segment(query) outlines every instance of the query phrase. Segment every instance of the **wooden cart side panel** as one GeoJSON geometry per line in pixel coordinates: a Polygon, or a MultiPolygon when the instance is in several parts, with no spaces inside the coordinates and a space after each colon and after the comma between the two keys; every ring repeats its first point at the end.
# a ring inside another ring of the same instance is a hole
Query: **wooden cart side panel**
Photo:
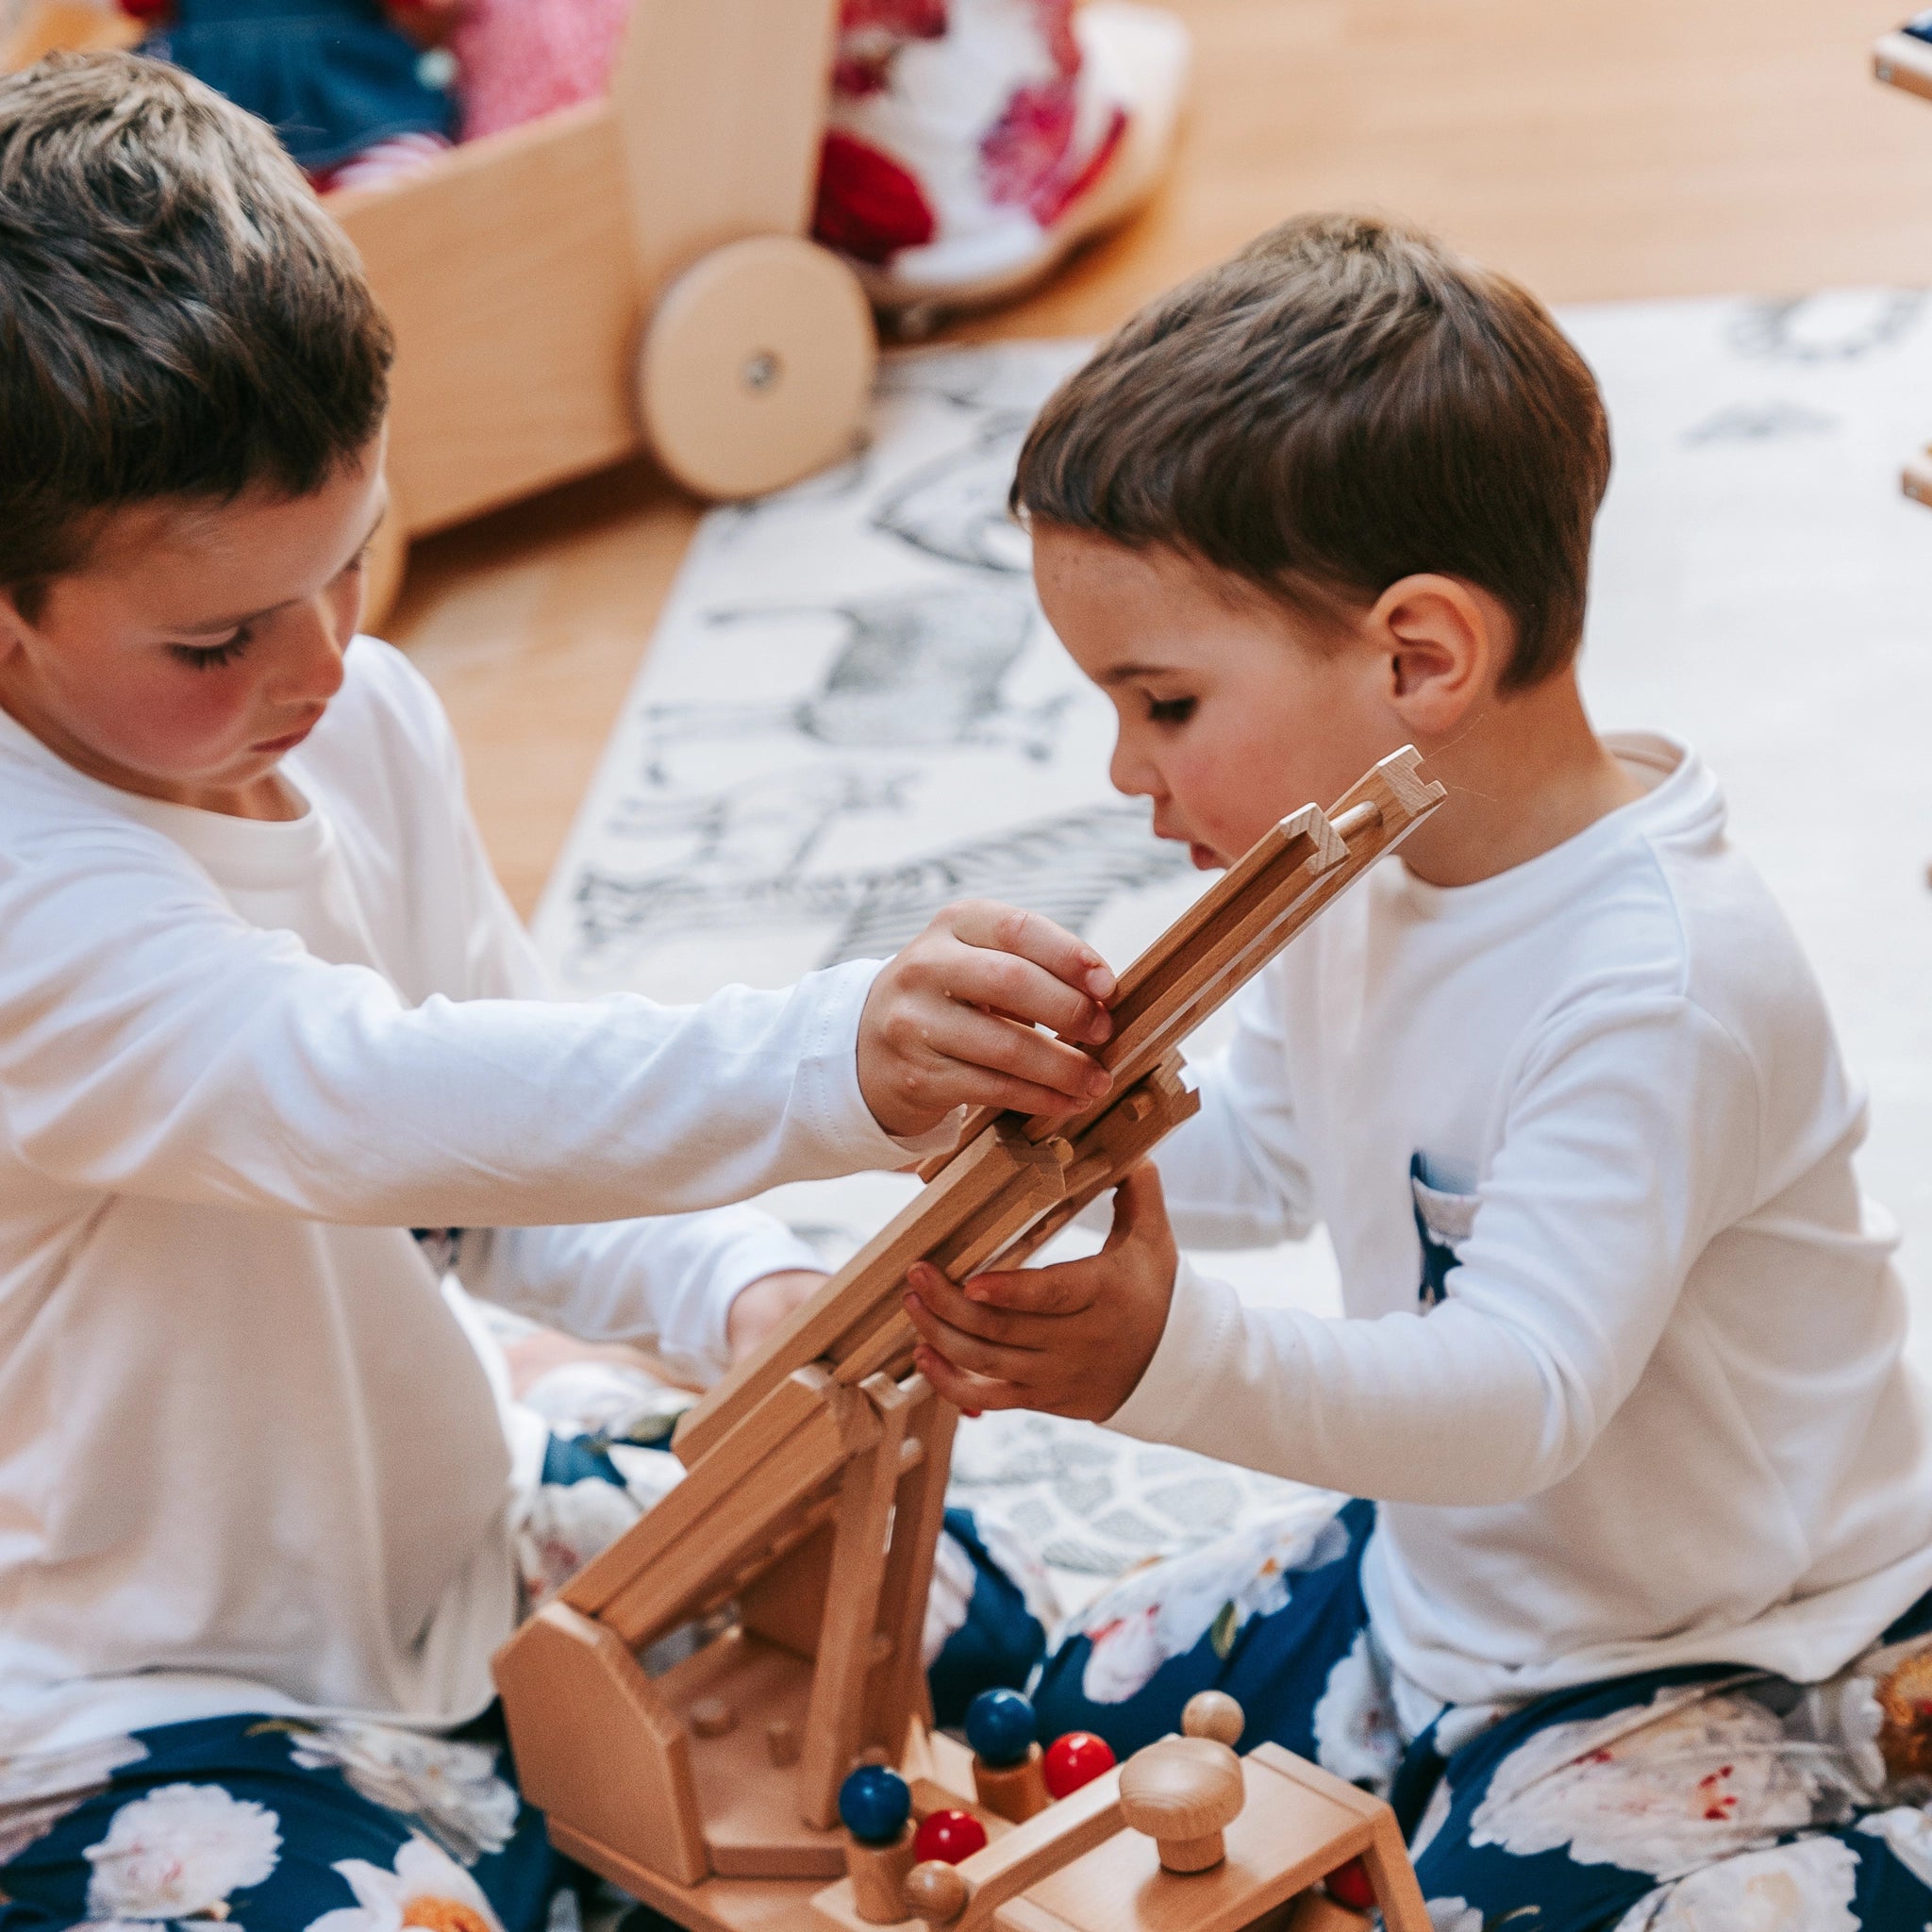
{"type": "Polygon", "coordinates": [[[599,101],[462,146],[424,174],[381,189],[343,192],[326,202],[359,251],[372,286],[394,330],[390,477],[411,536],[442,526],[620,458],[640,447],[631,372],[643,295],[620,181],[621,158],[609,108],[599,101]]]}
{"type": "Polygon", "coordinates": [[[522,1791],[535,1806],[565,1815],[578,1827],[686,1885],[698,1884],[709,1870],[684,1727],[660,1699],[634,1657],[613,1633],[559,1602],[541,1609],[497,1654],[492,1668],[508,1718],[522,1791]]]}
{"type": "Polygon", "coordinates": [[[829,86],[837,14],[837,0],[637,0],[609,92],[623,149],[636,253],[644,286],[654,291],[713,247],[746,236],[764,233],[805,234],[810,222],[829,86]]]}

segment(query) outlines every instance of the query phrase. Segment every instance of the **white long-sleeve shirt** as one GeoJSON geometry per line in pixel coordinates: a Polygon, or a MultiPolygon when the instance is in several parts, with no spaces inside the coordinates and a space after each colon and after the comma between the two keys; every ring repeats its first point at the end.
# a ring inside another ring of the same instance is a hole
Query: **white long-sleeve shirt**
{"type": "Polygon", "coordinates": [[[1372,1620],[1396,1666],[1438,1698],[1483,1703],[1634,1670],[1724,1658],[1810,1680],[1833,1672],[1932,1584],[1932,1410],[1901,1355],[1907,1310],[1889,1224],[1860,1197],[1851,1159],[1864,1134],[1864,1100],[1843,1072],[1819,990],[1788,926],[1749,865],[1726,843],[1721,793],[1691,754],[1656,738],[1613,742],[1655,789],[1541,858],[1467,888],[1435,889],[1387,861],[1250,988],[1232,1045],[1202,1072],[1203,1110],[1157,1157],[1183,1241],[1254,1246],[1327,1225],[1340,1261],[1344,1317],[1244,1307],[1229,1289],[1184,1269],[1158,1354],[1112,1426],[1382,1502],[1363,1576],[1372,1620]]]}
{"type": "Polygon", "coordinates": [[[462,1257],[467,1288],[590,1337],[643,1339],[693,1363],[717,1366],[729,1298],[757,1275],[812,1261],[776,1224],[743,1208],[687,1214],[785,1181],[904,1162],[907,1149],[878,1129],[858,1094],[853,1045],[872,968],[843,967],[771,994],[735,988],[685,1010],[625,995],[582,1006],[541,1001],[541,971],[480,851],[448,724],[425,683],[388,646],[358,639],[326,717],[282,768],[308,808],[291,823],[249,822],[138,798],[83,777],[0,712],[0,1754],[220,1710],[327,1708],[460,1721],[489,1699],[488,1656],[513,1625],[512,1455],[489,1373],[409,1227],[491,1229],[462,1257]]]}

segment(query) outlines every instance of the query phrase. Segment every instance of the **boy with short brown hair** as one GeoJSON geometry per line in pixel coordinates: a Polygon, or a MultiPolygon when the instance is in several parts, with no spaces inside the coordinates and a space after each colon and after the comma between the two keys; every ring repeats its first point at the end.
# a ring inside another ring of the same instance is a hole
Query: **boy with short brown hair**
{"type": "Polygon", "coordinates": [[[389,338],[351,252],[266,128],[171,67],[121,56],[56,59],[0,82],[0,1929],[230,1917],[261,1932],[425,1924],[535,1932],[560,1874],[496,1740],[470,1730],[492,1702],[488,1661],[534,1589],[635,1517],[621,1447],[556,1440],[508,1395],[500,1355],[409,1230],[465,1228],[457,1270],[468,1290],[591,1339],[646,1340],[710,1373],[817,1286],[812,1253],[761,1215],[714,1208],[780,1181],[906,1162],[963,1102],[1039,1104],[1096,1091],[1092,1064],[1064,1041],[1104,1038],[1110,976],[1091,950],[1039,918],[983,904],[953,908],[892,963],[841,966],[779,992],[730,988],[700,1007],[554,1002],[468,816],[458,751],[434,693],[398,653],[356,632],[363,551],[380,517],[389,338]]]}
{"type": "Polygon", "coordinates": [[[1534,299],[1413,230],[1361,217],[1292,221],[1133,320],[1046,405],[1022,453],[1013,499],[1030,521],[1041,604],[1066,647],[1118,708],[1115,786],[1152,800],[1156,829],[1221,867],[1303,801],[1331,801],[1374,759],[1413,741],[1450,800],[1250,989],[1232,1045],[1201,1072],[1202,1109],[1119,1194],[1113,1235],[1098,1257],[955,1287],[923,1267],[912,1283],[925,1374],[958,1403],[1075,1413],[1360,1499],[1127,1580],[1083,1615],[1044,1673],[1046,1720],[1141,1744],[1210,1683],[1241,1698],[1251,1727],[1394,1795],[1439,1928],[1894,1927],[1932,1917],[1932,1828],[1885,1685],[1932,1623],[1932,1441],[1923,1390],[1901,1357],[1907,1308],[1888,1227],[1866,1214],[1851,1162],[1865,1124],[1811,973],[1762,884],[1726,841],[1722,795],[1691,752],[1659,735],[1596,736],[1575,682],[1591,525],[1609,471],[1604,411],[1589,371],[1534,299]],[[1250,1306],[1178,1259],[1162,1190],[1183,1238],[1244,1247],[1329,1229],[1340,1260],[1344,1317],[1250,1306]]]}

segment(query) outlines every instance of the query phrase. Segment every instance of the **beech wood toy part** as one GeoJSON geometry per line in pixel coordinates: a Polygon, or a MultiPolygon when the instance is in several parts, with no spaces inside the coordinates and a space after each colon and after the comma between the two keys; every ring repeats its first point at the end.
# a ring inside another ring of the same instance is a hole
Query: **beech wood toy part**
{"type": "MultiPolygon", "coordinates": [[[[1932,42],[1910,26],[1881,36],[1873,48],[1873,73],[1879,81],[1932,101],[1932,42]]],[[[1907,460],[1900,476],[1901,491],[1907,498],[1932,508],[1932,447],[1928,447],[1907,460]]]]}
{"type": "MultiPolygon", "coordinates": [[[[1307,806],[1272,829],[1120,977],[1110,1040],[1094,1052],[1116,1083],[1104,1100],[1058,1115],[974,1114],[952,1153],[929,1162],[920,1194],[683,1419],[673,1443],[688,1473],[663,1501],[537,1610],[498,1652],[493,1665],[523,1786],[558,1848],[695,1932],[850,1932],[879,1924],[996,1932],[1237,1932],[1260,1921],[1304,1932],[1367,1923],[1308,1890],[1351,1859],[1362,1859],[1389,1932],[1429,1932],[1392,1813],[1362,1793],[1269,1743],[1234,1759],[1243,1719],[1233,1700],[1209,1693],[1189,1705],[1184,1753],[1102,1769],[1101,1745],[1057,1740],[1088,1779],[1050,1805],[995,1788],[1001,1772],[933,1728],[920,1646],[958,1413],[911,1369],[914,1335],[902,1308],[908,1269],[924,1259],[957,1281],[989,1266],[1017,1267],[1197,1109],[1177,1049],[1182,1040],[1443,800],[1407,748],[1378,763],[1327,812],[1307,806]],[[721,1611],[724,1627],[660,1676],[647,1676],[637,1653],[675,1630],[721,1611]],[[876,1789],[908,1810],[859,1812],[858,1832],[841,1826],[842,1792],[876,1789]],[[950,1811],[927,1838],[958,1863],[918,1857],[920,1828],[950,1811]],[[1223,1856],[1198,1871],[1172,1863],[1204,1857],[1219,1832],[1223,1856]],[[1226,1763],[1237,1763],[1241,1803],[1231,1811],[1226,1763]]],[[[1014,1751],[1024,1714],[1010,1712],[981,1733],[998,1757],[1014,1751]]],[[[1037,1738],[1007,1771],[1044,1771],[1037,1738]]]]}
{"type": "Polygon", "coordinates": [[[400,579],[408,541],[649,448],[676,481],[703,496],[732,499],[780,488],[849,453],[862,423],[876,360],[875,326],[858,280],[835,255],[807,240],[833,55],[837,0],[636,0],[606,96],[462,145],[418,174],[376,188],[341,191],[326,201],[356,244],[396,338],[387,464],[392,502],[367,572],[364,622],[377,622],[400,579]]]}

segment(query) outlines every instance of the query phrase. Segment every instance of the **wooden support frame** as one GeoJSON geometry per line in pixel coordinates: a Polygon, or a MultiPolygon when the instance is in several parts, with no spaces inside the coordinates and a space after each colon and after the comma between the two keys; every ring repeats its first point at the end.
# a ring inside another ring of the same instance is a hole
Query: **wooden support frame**
{"type": "Polygon", "coordinates": [[[498,1652],[495,1668],[517,1760],[559,1847],[698,1932],[803,1932],[860,1925],[849,1881],[836,1815],[839,1785],[861,1756],[897,1763],[912,1784],[916,1812],[957,1804],[988,1824],[989,1844],[959,1866],[971,1896],[949,1932],[1241,1932],[1257,1924],[1340,1927],[1351,1917],[1295,1898],[1314,1880],[1357,1855],[1369,1868],[1390,1932],[1428,1932],[1399,1836],[1387,1808],[1269,1745],[1243,1760],[1248,1801],[1213,1872],[1182,1877],[1160,1870],[1153,1841],[1124,1823],[1116,1773],[1014,1827],[975,1805],[971,1774],[931,1732],[920,1644],[957,1416],[909,1367],[913,1337],[901,1307],[907,1270],[924,1258],[958,1280],[991,1265],[1017,1266],[1199,1108],[1177,1050],[1182,1040],[1443,800],[1409,748],[1384,759],[1326,813],[1309,806],[1278,824],[1121,976],[1112,1038],[1094,1054],[1116,1082],[1102,1101],[1058,1115],[975,1114],[915,1200],[685,1419],[673,1443],[689,1474],[646,1518],[580,1572],[498,1652]],[[634,1655],[683,1622],[729,1601],[737,1622],[655,1683],[634,1655]]]}

